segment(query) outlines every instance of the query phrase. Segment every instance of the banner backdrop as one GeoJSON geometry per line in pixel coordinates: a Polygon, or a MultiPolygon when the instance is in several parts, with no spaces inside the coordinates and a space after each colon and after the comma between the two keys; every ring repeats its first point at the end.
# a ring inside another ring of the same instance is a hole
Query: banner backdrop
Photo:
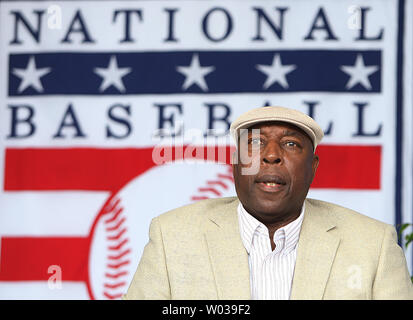
{"type": "Polygon", "coordinates": [[[230,161],[234,145],[228,135],[229,124],[240,114],[252,108],[278,105],[295,108],[313,117],[323,128],[326,136],[317,150],[321,163],[308,196],[342,205],[392,225],[412,221],[412,138],[412,1],[375,0],[369,1],[316,1],[22,1],[0,2],[0,249],[0,299],[119,299],[127,289],[148,238],[148,227],[152,218],[170,209],[204,199],[235,195],[230,161]]]}

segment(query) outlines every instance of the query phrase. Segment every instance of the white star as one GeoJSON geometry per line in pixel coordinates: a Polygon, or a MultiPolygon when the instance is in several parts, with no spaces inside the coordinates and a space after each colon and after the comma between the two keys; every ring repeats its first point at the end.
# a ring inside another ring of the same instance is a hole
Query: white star
{"type": "Polygon", "coordinates": [[[131,72],[131,68],[119,68],[117,62],[116,56],[111,56],[109,64],[107,68],[94,68],[94,72],[104,79],[103,80],[99,89],[102,92],[112,85],[116,87],[119,91],[123,92],[126,90],[123,84],[122,79],[123,77],[131,72]]]}
{"type": "Polygon", "coordinates": [[[349,89],[353,87],[359,83],[366,89],[371,90],[372,88],[368,77],[380,68],[377,66],[365,66],[363,58],[361,54],[356,56],[355,66],[341,66],[341,70],[351,76],[345,88],[349,89]]]}
{"type": "Polygon", "coordinates": [[[208,87],[204,77],[211,72],[215,70],[215,67],[211,66],[203,67],[200,64],[199,58],[197,54],[194,54],[190,66],[185,67],[181,66],[176,67],[177,71],[184,75],[186,78],[182,88],[184,90],[188,89],[191,85],[195,84],[199,86],[203,91],[208,91],[208,87]]]}
{"type": "Polygon", "coordinates": [[[27,88],[31,86],[32,87],[39,92],[43,92],[44,90],[40,80],[40,78],[47,74],[51,71],[51,68],[43,68],[37,69],[36,66],[35,60],[33,56],[31,56],[25,69],[15,68],[13,69],[12,73],[16,76],[22,79],[19,86],[18,91],[19,93],[23,91],[27,88]]]}
{"type": "Polygon", "coordinates": [[[288,83],[286,79],[286,75],[296,69],[296,65],[282,65],[281,59],[279,54],[275,54],[273,60],[272,65],[256,65],[257,69],[265,74],[266,74],[267,78],[263,86],[264,89],[266,89],[276,82],[278,82],[284,89],[289,87],[288,83]]]}

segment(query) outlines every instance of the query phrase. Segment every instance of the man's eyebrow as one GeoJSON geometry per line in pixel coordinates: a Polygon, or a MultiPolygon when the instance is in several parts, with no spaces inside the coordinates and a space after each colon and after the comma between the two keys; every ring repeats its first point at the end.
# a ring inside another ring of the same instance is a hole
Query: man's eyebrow
{"type": "Polygon", "coordinates": [[[306,134],[302,133],[302,132],[290,130],[287,129],[283,131],[284,136],[291,136],[306,137],[306,134]]]}

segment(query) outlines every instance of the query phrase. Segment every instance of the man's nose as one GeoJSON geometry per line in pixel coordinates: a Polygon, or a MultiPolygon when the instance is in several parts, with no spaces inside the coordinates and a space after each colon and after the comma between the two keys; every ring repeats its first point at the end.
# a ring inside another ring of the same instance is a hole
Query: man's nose
{"type": "Polygon", "coordinates": [[[282,151],[278,143],[276,142],[268,142],[263,152],[263,154],[262,161],[267,164],[280,164],[282,161],[282,151]]]}

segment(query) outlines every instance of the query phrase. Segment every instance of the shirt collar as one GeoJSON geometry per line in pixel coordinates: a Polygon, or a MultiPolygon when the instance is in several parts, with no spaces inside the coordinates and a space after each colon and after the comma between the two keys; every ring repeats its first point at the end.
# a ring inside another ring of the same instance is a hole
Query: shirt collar
{"type": "MultiPolygon", "coordinates": [[[[268,230],[266,226],[246,211],[240,202],[238,206],[238,217],[240,228],[241,238],[244,246],[249,255],[251,249],[255,233],[256,234],[261,234],[265,233],[268,237],[268,230]]],[[[288,253],[292,251],[296,246],[298,242],[299,236],[300,231],[304,216],[305,208],[305,202],[304,202],[299,216],[298,218],[281,228],[276,231],[274,235],[274,240],[281,237],[285,237],[283,252],[288,253]]]]}

